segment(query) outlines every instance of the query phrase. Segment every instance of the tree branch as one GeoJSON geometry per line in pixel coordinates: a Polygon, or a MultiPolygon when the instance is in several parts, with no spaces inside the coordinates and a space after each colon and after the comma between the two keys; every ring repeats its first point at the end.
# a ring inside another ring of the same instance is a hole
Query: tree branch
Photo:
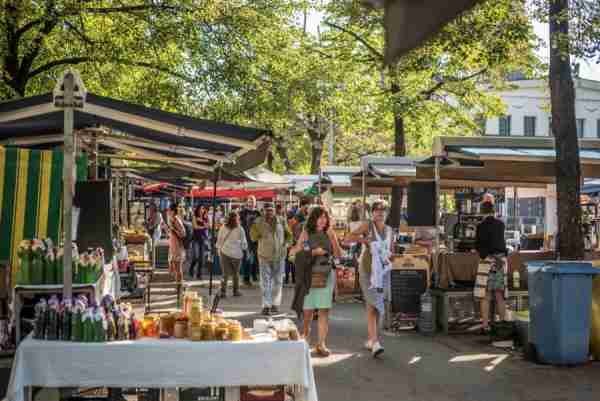
{"type": "Polygon", "coordinates": [[[183,7],[159,4],[147,4],[141,5],[115,7],[86,8],[65,10],[66,11],[60,14],[62,16],[68,16],[77,15],[85,13],[94,14],[130,13],[134,12],[151,10],[172,11],[181,11],[185,9],[183,7]]]}
{"type": "Polygon", "coordinates": [[[113,58],[111,59],[101,59],[89,57],[72,57],[52,61],[30,72],[27,78],[32,78],[53,68],[62,65],[74,65],[88,62],[92,62],[96,63],[101,62],[111,62],[117,64],[136,67],[140,67],[149,69],[167,74],[177,78],[183,79],[187,82],[196,82],[193,78],[161,66],[150,63],[144,62],[113,58]]]}
{"type": "Polygon", "coordinates": [[[16,81],[25,81],[29,75],[30,70],[41,49],[45,37],[49,35],[58,23],[58,18],[55,13],[55,1],[47,1],[44,17],[42,17],[43,23],[40,29],[34,38],[29,49],[22,58],[16,81]]]}
{"type": "Polygon", "coordinates": [[[324,23],[329,26],[333,28],[337,29],[351,36],[356,40],[365,46],[377,59],[382,60],[384,59],[384,55],[379,51],[364,38],[357,33],[347,29],[329,21],[325,21],[324,23]]]}
{"type": "Polygon", "coordinates": [[[430,88],[421,92],[420,95],[426,99],[430,100],[434,93],[439,90],[445,85],[449,83],[456,83],[468,81],[482,75],[488,71],[487,67],[474,73],[467,76],[461,77],[448,77],[441,79],[434,85],[430,88]]]}

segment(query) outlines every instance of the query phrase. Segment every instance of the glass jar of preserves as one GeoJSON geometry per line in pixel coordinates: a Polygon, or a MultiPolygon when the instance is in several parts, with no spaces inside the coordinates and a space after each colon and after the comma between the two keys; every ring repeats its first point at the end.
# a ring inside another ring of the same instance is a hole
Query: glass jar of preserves
{"type": "Polygon", "coordinates": [[[196,323],[201,323],[203,319],[202,318],[202,307],[201,302],[199,298],[194,298],[192,304],[191,303],[189,318],[191,322],[196,323]]]}
{"type": "Polygon", "coordinates": [[[227,341],[229,337],[229,328],[227,323],[226,322],[223,322],[219,323],[215,330],[215,339],[218,341],[227,341]]]}
{"type": "Polygon", "coordinates": [[[215,341],[215,334],[216,328],[217,326],[215,322],[211,321],[206,321],[201,324],[202,340],[203,341],[215,341]]]}
{"type": "Polygon", "coordinates": [[[187,334],[188,323],[187,320],[179,320],[175,322],[174,333],[175,338],[180,339],[186,338],[187,334]]]}
{"type": "Polygon", "coordinates": [[[202,341],[202,334],[203,334],[201,325],[199,324],[190,324],[190,330],[189,336],[192,341],[202,341]]]}
{"type": "Polygon", "coordinates": [[[229,337],[230,341],[241,341],[243,337],[242,328],[242,326],[240,322],[239,322],[234,321],[229,324],[229,337]]]}

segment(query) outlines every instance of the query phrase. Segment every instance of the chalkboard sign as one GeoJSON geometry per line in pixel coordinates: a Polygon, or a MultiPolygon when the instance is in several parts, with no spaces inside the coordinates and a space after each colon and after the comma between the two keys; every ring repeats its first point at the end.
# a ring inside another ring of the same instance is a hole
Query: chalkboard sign
{"type": "Polygon", "coordinates": [[[415,227],[424,226],[428,227],[435,226],[435,184],[432,180],[425,182],[413,182],[409,184],[408,191],[408,200],[407,221],[409,226],[415,227]]]}
{"type": "Polygon", "coordinates": [[[427,275],[427,271],[423,269],[403,269],[399,270],[392,270],[390,283],[391,287],[391,308],[393,313],[401,313],[418,315],[420,310],[420,296],[426,291],[427,275]]]}
{"type": "Polygon", "coordinates": [[[111,261],[113,253],[113,244],[111,214],[111,186],[110,181],[87,181],[76,183],[76,195],[74,199],[74,205],[80,208],[79,223],[77,226],[77,244],[80,252],[85,251],[89,248],[103,247],[106,261],[111,261]]]}

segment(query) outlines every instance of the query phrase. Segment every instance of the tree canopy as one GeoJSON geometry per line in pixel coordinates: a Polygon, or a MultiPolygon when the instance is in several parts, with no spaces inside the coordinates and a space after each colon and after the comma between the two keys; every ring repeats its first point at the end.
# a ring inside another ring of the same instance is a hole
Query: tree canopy
{"type": "Polygon", "coordinates": [[[516,70],[534,74],[538,64],[533,54],[535,40],[522,3],[506,0],[484,3],[458,19],[428,43],[402,58],[394,68],[383,65],[383,11],[365,9],[359,0],[318,1],[310,0],[151,0],[90,1],[56,0],[39,1],[4,0],[0,28],[1,63],[0,99],[46,92],[53,87],[56,76],[68,65],[77,65],[90,91],[143,104],[224,121],[248,124],[271,129],[275,137],[271,166],[280,171],[316,172],[328,153],[326,142],[329,135],[335,136],[335,164],[355,164],[365,154],[391,154],[403,147],[403,153],[428,154],[434,136],[441,134],[458,135],[477,133],[481,119],[504,112],[502,103],[486,89],[504,86],[507,73],[516,70]],[[317,31],[305,28],[317,10],[321,22],[317,31]],[[398,143],[400,123],[403,143],[398,143]]]}

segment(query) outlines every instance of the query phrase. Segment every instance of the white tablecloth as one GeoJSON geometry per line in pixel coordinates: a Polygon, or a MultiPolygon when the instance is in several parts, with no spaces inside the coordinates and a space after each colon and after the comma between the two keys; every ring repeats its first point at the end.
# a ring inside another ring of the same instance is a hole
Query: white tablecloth
{"type": "Polygon", "coordinates": [[[33,340],[30,336],[22,342],[16,352],[6,397],[8,401],[24,401],[26,386],[53,387],[149,387],[162,388],[185,387],[229,387],[263,385],[298,385],[303,387],[304,399],[308,401],[318,401],[309,348],[305,341],[265,342],[252,341],[234,342],[193,342],[186,340],[169,340],[143,339],[134,341],[103,343],[77,343],[33,340]]]}

